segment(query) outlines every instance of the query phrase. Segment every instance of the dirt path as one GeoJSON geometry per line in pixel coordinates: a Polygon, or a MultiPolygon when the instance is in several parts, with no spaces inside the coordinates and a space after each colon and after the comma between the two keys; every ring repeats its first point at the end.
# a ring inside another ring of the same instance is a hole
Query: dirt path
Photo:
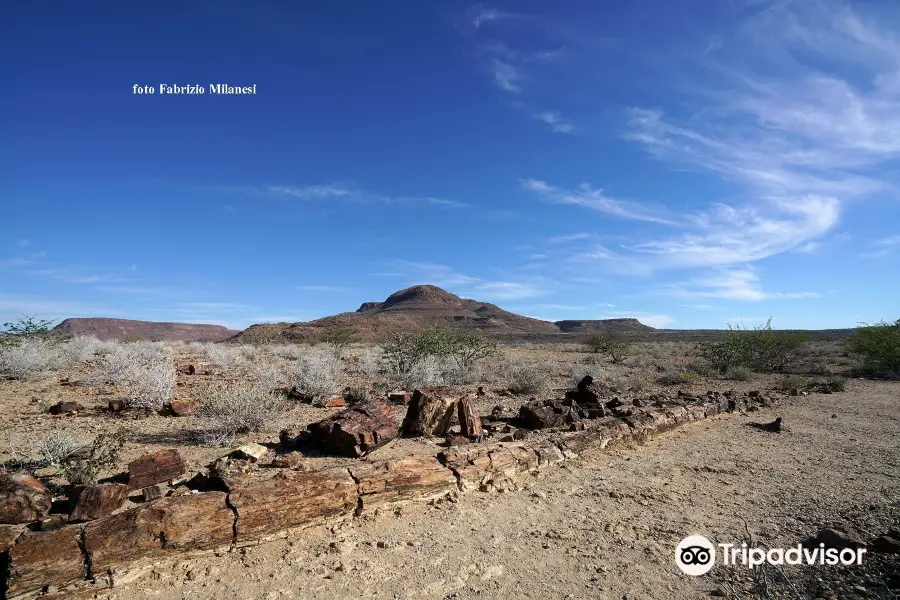
{"type": "MultiPolygon", "coordinates": [[[[407,506],[391,514],[293,533],[289,539],[179,564],[102,595],[121,600],[144,598],[174,599],[385,598],[536,598],[647,599],[707,597],[730,576],[723,566],[698,579],[683,575],[674,564],[674,546],[688,534],[701,534],[716,542],[741,542],[745,526],[769,547],[794,546],[826,524],[850,525],[866,539],[881,533],[900,517],[900,385],[853,381],[846,393],[785,399],[781,407],[744,415],[718,416],[660,436],[643,445],[616,450],[519,480],[514,490],[488,493],[470,492],[453,501],[407,506]],[[766,421],[782,415],[787,430],[778,436],[745,426],[748,421],[766,421]]],[[[870,569],[793,567],[787,572],[798,589],[812,584],[820,597],[879,597],[880,578],[870,569]]],[[[740,570],[736,590],[751,588],[748,571],[740,570]]]]}

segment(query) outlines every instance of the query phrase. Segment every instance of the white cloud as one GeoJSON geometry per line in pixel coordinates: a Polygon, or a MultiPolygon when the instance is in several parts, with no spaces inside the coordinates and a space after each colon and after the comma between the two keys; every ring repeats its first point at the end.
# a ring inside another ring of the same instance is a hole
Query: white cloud
{"type": "Polygon", "coordinates": [[[496,300],[503,301],[538,297],[548,294],[553,282],[541,277],[525,277],[514,280],[489,280],[462,274],[445,265],[402,260],[392,261],[391,266],[395,268],[395,272],[380,274],[406,277],[413,284],[432,284],[457,294],[477,300],[496,300]]]}
{"type": "Polygon", "coordinates": [[[551,111],[543,111],[533,115],[537,120],[541,121],[550,126],[553,131],[559,133],[575,133],[575,126],[563,118],[559,111],[551,111]]]}
{"type": "MultiPolygon", "coordinates": [[[[577,233],[555,236],[549,239],[548,241],[555,244],[560,243],[564,243],[595,238],[598,236],[594,233],[581,232],[577,233]]],[[[534,182],[540,184],[544,182],[534,182]]]]}
{"type": "Polygon", "coordinates": [[[820,242],[808,242],[798,248],[797,247],[797,252],[809,254],[814,254],[824,245],[820,242]]]}
{"type": "Polygon", "coordinates": [[[510,63],[497,58],[494,58],[491,62],[491,69],[494,79],[495,84],[502,89],[513,94],[518,94],[522,92],[521,82],[522,76],[517,68],[510,63]]]}
{"type": "Polygon", "coordinates": [[[346,198],[344,197],[355,196],[360,193],[352,188],[334,184],[326,184],[324,185],[294,186],[279,186],[271,185],[266,187],[266,191],[272,194],[288,196],[305,199],[346,198]]]}
{"type": "Polygon", "coordinates": [[[768,292],[763,289],[759,278],[751,266],[747,265],[741,267],[717,269],[707,275],[695,277],[681,283],[663,286],[660,291],[664,294],[681,298],[713,298],[749,302],[777,299],[803,299],[820,298],[822,294],[815,292],[768,292]]]}
{"type": "Polygon", "coordinates": [[[873,250],[859,254],[861,258],[881,258],[893,253],[896,249],[900,248],[900,235],[896,235],[873,241],[870,245],[872,246],[873,250]]]}
{"type": "Polygon", "coordinates": [[[661,214],[638,203],[610,198],[602,193],[602,190],[595,190],[588,184],[583,184],[575,191],[566,190],[552,186],[543,181],[534,179],[525,179],[520,182],[524,189],[538,193],[548,200],[555,203],[577,205],[622,218],[664,224],[676,224],[661,214]]]}

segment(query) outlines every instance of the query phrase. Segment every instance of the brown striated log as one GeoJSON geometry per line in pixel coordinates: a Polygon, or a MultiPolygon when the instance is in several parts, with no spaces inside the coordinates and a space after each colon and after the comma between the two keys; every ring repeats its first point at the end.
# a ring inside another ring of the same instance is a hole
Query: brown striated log
{"type": "Polygon", "coordinates": [[[323,451],[333,454],[352,457],[362,456],[396,437],[400,426],[400,415],[394,406],[383,400],[374,400],[349,408],[321,421],[308,425],[309,441],[319,446],[323,451]]]}
{"type": "Polygon", "coordinates": [[[447,467],[452,469],[459,479],[459,485],[463,491],[478,489],[481,483],[486,477],[498,475],[509,475],[534,469],[539,466],[539,456],[533,448],[524,444],[514,444],[498,443],[444,451],[439,454],[439,458],[447,467]]]}
{"type": "Polygon", "coordinates": [[[70,515],[71,522],[95,520],[109,515],[122,506],[131,490],[128,486],[116,483],[102,483],[88,486],[82,490],[78,496],[77,503],[70,515]]]}
{"type": "Polygon", "coordinates": [[[234,514],[226,504],[226,494],[221,492],[208,492],[160,499],[138,507],[87,524],[84,535],[85,550],[89,553],[92,572],[94,576],[121,571],[145,563],[151,563],[179,553],[209,550],[230,545],[233,538],[234,514]]]}
{"type": "Polygon", "coordinates": [[[358,502],[357,485],[346,468],[335,468],[303,473],[291,471],[283,471],[271,479],[258,485],[233,491],[229,497],[229,503],[237,512],[237,543],[256,542],[269,535],[288,529],[312,524],[325,517],[347,514],[355,508],[358,502]]]}
{"type": "Polygon", "coordinates": [[[652,416],[645,412],[637,412],[623,419],[623,421],[632,429],[632,433],[637,434],[652,434],[657,430],[656,421],[652,416]]]}
{"type": "Polygon", "coordinates": [[[412,397],[408,405],[407,411],[401,427],[401,430],[405,436],[444,436],[453,423],[454,411],[457,401],[462,394],[454,388],[438,388],[426,388],[414,390],[412,397]]]}
{"type": "Polygon", "coordinates": [[[171,400],[168,406],[168,409],[172,416],[179,417],[189,416],[199,413],[202,407],[202,403],[199,399],[191,398],[179,398],[171,400]]]}
{"type": "Polygon", "coordinates": [[[451,470],[441,465],[434,456],[417,455],[399,459],[350,466],[350,473],[358,483],[358,490],[361,501],[361,512],[365,514],[385,505],[398,502],[430,499],[457,488],[456,479],[451,470]]]}
{"type": "Polygon", "coordinates": [[[665,431],[676,426],[676,423],[673,416],[672,416],[664,409],[655,409],[647,412],[647,415],[654,420],[656,429],[659,432],[665,431]]]}
{"type": "Polygon", "coordinates": [[[582,431],[563,434],[556,439],[564,455],[568,457],[575,457],[589,452],[593,450],[605,448],[611,438],[609,436],[605,436],[602,430],[595,428],[582,431]]]}
{"type": "Polygon", "coordinates": [[[71,526],[61,529],[30,534],[23,537],[9,550],[9,572],[7,584],[7,595],[11,598],[21,594],[37,592],[49,585],[61,587],[85,578],[87,574],[83,554],[77,542],[81,533],[81,526],[71,526]]]}
{"type": "Polygon", "coordinates": [[[475,413],[471,401],[467,398],[462,398],[457,402],[458,410],[458,417],[460,422],[462,435],[475,439],[480,439],[484,437],[484,432],[481,420],[475,413]]]}
{"type": "Polygon", "coordinates": [[[538,442],[531,445],[537,455],[538,461],[538,468],[542,469],[546,467],[555,465],[564,462],[565,458],[558,446],[547,439],[546,441],[538,442]]]}
{"type": "Polygon", "coordinates": [[[49,512],[52,501],[50,494],[43,484],[31,475],[18,473],[14,474],[0,472],[0,523],[7,524],[14,524],[27,523],[38,520],[49,512]]]}
{"type": "Polygon", "coordinates": [[[179,477],[185,474],[185,465],[178,451],[174,449],[162,450],[141,457],[129,463],[128,468],[128,483],[130,488],[134,490],[141,489],[157,483],[162,483],[179,477]]]}

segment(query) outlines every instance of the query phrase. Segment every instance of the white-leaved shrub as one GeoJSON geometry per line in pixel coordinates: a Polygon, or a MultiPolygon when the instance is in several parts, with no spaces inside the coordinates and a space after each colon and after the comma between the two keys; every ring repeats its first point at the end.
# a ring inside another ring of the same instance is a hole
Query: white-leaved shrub
{"type": "Polygon", "coordinates": [[[73,363],[73,359],[62,349],[61,345],[41,338],[24,338],[12,344],[0,346],[0,371],[15,379],[37,379],[67,367],[73,363]]]}
{"type": "Polygon", "coordinates": [[[538,395],[543,393],[548,389],[550,373],[546,366],[526,362],[512,358],[505,360],[505,378],[508,389],[515,394],[521,394],[538,395]]]}
{"type": "Polygon", "coordinates": [[[62,429],[58,429],[45,438],[38,444],[37,451],[40,457],[41,462],[46,466],[59,467],[68,459],[83,449],[87,447],[87,444],[79,439],[71,433],[62,429]]]}
{"type": "Polygon", "coordinates": [[[305,400],[314,401],[338,390],[340,373],[340,360],[334,352],[324,348],[315,347],[300,357],[294,365],[291,375],[291,384],[295,393],[305,400]]]}
{"type": "Polygon", "coordinates": [[[124,384],[126,402],[133,407],[160,411],[170,400],[172,391],[176,378],[176,365],[169,359],[164,360],[155,360],[145,364],[135,366],[126,373],[124,384]]]}
{"type": "Polygon", "coordinates": [[[279,421],[287,406],[283,396],[256,382],[250,381],[241,381],[237,383],[213,385],[207,388],[202,396],[202,407],[199,415],[206,420],[208,429],[207,442],[214,444],[228,444],[239,434],[275,428],[279,425],[279,421]]]}

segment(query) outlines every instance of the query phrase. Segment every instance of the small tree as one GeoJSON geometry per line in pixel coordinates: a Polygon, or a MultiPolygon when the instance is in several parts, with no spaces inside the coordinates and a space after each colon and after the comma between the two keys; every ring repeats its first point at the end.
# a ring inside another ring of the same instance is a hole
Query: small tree
{"type": "Polygon", "coordinates": [[[592,352],[603,354],[615,364],[622,363],[630,354],[630,343],[624,339],[615,336],[607,335],[596,335],[586,339],[586,344],[591,348],[592,352]]]}
{"type": "Polygon", "coordinates": [[[346,327],[336,326],[327,328],[320,336],[320,341],[330,346],[334,349],[336,355],[342,356],[347,348],[352,344],[358,341],[358,337],[354,331],[346,327]]]}
{"type": "Polygon", "coordinates": [[[892,323],[882,322],[871,325],[865,324],[857,329],[857,333],[849,339],[847,348],[851,352],[863,357],[866,367],[878,373],[895,376],[900,375],[900,319],[892,323]]]}
{"type": "Polygon", "coordinates": [[[479,360],[500,354],[499,343],[477,335],[466,335],[458,338],[456,346],[454,349],[453,355],[459,367],[464,368],[470,367],[479,360]]]}
{"type": "Polygon", "coordinates": [[[4,323],[4,330],[0,331],[0,335],[7,336],[21,336],[42,334],[47,332],[56,320],[39,320],[36,315],[29,316],[23,315],[13,322],[8,322],[4,323]]]}

